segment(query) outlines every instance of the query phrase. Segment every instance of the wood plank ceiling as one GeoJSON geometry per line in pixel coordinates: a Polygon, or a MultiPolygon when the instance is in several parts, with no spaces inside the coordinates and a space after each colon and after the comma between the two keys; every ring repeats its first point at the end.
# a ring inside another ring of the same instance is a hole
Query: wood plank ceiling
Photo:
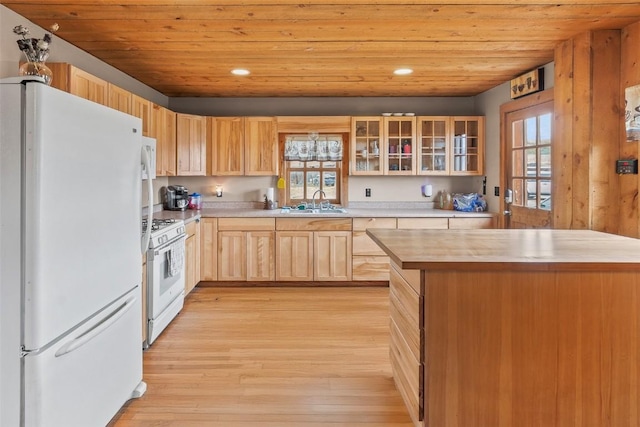
{"type": "Polygon", "coordinates": [[[58,36],[168,96],[223,97],[332,96],[473,96],[496,86],[520,74],[552,61],[554,45],[587,30],[620,29],[640,19],[640,3],[636,0],[525,1],[443,0],[439,2],[387,0],[353,0],[340,3],[333,0],[222,0],[139,0],[128,2],[109,0],[9,0],[1,3],[46,29],[54,22],[61,24],[58,36]],[[392,70],[407,66],[415,71],[410,76],[395,76],[392,70]],[[240,78],[229,73],[233,68],[247,68],[252,73],[240,78]]]}

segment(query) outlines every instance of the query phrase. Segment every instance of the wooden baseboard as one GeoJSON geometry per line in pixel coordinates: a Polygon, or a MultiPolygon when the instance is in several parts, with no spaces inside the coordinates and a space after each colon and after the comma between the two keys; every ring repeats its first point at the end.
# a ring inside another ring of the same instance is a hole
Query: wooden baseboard
{"type": "Polygon", "coordinates": [[[279,281],[201,281],[196,285],[199,287],[388,287],[389,283],[388,281],[289,281],[285,282],[279,281]]]}

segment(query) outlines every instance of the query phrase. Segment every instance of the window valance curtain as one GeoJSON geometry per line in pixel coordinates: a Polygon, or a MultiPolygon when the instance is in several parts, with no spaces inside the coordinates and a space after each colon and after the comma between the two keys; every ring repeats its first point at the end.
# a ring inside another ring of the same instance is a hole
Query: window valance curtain
{"type": "Polygon", "coordinates": [[[311,137],[307,135],[293,135],[287,137],[285,141],[285,149],[284,156],[285,160],[302,161],[335,161],[342,160],[343,152],[343,142],[341,137],[336,135],[322,135],[311,137]]]}

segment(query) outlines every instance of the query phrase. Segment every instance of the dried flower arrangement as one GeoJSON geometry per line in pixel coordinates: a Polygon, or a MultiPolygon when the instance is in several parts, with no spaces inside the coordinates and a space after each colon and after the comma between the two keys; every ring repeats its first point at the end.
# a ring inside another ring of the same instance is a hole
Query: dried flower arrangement
{"type": "Polygon", "coordinates": [[[45,33],[42,39],[32,38],[27,37],[30,33],[29,29],[21,25],[15,26],[12,32],[23,37],[17,41],[20,50],[26,55],[28,61],[33,62],[45,62],[49,54],[49,46],[52,41],[53,34],[59,29],[59,25],[56,23],[50,27],[50,33],[45,33]]]}
{"type": "Polygon", "coordinates": [[[20,71],[21,75],[38,75],[44,77],[47,84],[51,84],[51,72],[44,64],[49,55],[49,46],[52,41],[53,34],[60,28],[57,23],[49,27],[50,33],[45,33],[42,39],[28,37],[30,33],[29,29],[22,25],[19,25],[13,28],[14,33],[23,38],[16,41],[20,49],[26,55],[27,63],[20,66],[20,71]]]}

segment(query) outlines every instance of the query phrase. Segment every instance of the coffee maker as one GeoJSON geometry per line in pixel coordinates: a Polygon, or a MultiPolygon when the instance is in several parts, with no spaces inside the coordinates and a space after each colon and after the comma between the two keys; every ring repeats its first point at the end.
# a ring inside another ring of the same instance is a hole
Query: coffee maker
{"type": "Polygon", "coordinates": [[[174,186],[163,187],[163,200],[164,208],[167,210],[183,211],[187,209],[188,205],[188,191],[185,186],[176,185],[174,186]]]}

